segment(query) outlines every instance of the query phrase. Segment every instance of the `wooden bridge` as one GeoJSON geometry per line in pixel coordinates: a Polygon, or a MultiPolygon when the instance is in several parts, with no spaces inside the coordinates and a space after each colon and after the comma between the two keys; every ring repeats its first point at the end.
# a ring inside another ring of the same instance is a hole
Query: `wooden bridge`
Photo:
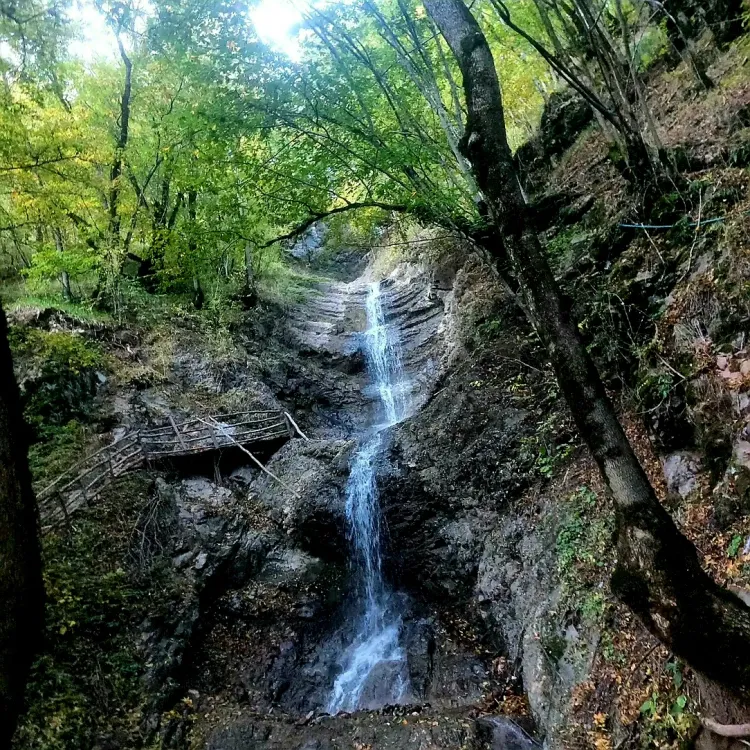
{"type": "Polygon", "coordinates": [[[305,437],[288,413],[276,411],[253,411],[203,418],[196,418],[177,424],[171,416],[167,427],[135,431],[83,459],[36,493],[43,533],[65,522],[69,523],[73,513],[94,500],[105,486],[124,473],[156,461],[168,458],[186,456],[237,446],[242,447],[292,437],[297,433],[305,437]]]}

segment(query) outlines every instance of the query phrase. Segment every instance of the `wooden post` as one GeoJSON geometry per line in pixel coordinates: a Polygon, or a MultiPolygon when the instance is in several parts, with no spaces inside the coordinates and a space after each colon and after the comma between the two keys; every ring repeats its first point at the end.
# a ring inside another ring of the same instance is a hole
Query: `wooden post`
{"type": "Polygon", "coordinates": [[[71,527],[71,523],[67,508],[63,497],[61,493],[57,492],[56,494],[63,512],[64,520],[69,529],[71,527]]]}
{"type": "Polygon", "coordinates": [[[183,450],[183,451],[187,452],[187,448],[185,444],[182,436],[179,431],[178,427],[170,413],[169,418],[170,423],[172,427],[183,450]]]}
{"type": "Polygon", "coordinates": [[[89,500],[86,491],[85,485],[83,481],[83,475],[78,477],[78,482],[80,486],[82,495],[84,501],[88,506],[89,500]]]}

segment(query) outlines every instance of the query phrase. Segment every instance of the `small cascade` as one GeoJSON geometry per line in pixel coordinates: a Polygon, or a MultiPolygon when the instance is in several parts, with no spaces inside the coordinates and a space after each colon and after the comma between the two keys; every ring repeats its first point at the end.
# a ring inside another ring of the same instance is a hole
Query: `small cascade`
{"type": "Polygon", "coordinates": [[[363,337],[368,371],[377,396],[381,420],[372,427],[359,446],[353,459],[346,492],[346,511],[353,555],[352,566],[356,576],[359,598],[359,622],[354,639],[343,654],[341,671],[335,681],[327,708],[329,714],[404,702],[409,696],[409,683],[405,652],[400,644],[401,618],[398,612],[400,598],[389,589],[382,572],[381,529],[380,512],[375,475],[375,463],[384,446],[383,431],[406,417],[410,407],[409,391],[401,362],[398,331],[386,325],[381,295],[380,282],[371,284],[366,303],[368,327],[363,337]]]}

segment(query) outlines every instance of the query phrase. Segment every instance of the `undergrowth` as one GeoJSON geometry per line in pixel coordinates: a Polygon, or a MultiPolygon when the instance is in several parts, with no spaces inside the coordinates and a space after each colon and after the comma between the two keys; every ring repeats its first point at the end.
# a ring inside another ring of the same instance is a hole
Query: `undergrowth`
{"type": "Polygon", "coordinates": [[[92,400],[97,390],[99,377],[98,373],[108,368],[107,359],[99,345],[80,336],[66,331],[47,331],[34,328],[22,328],[12,327],[9,333],[9,339],[17,369],[22,372],[22,399],[26,420],[32,431],[31,442],[52,440],[61,428],[73,421],[86,421],[92,406],[92,400]]]}
{"type": "Polygon", "coordinates": [[[139,625],[148,617],[160,617],[176,596],[169,569],[156,558],[150,565],[146,575],[134,568],[131,560],[132,538],[149,494],[150,483],[140,475],[131,475],[108,488],[95,506],[77,515],[74,531],[48,535],[43,540],[44,576],[47,599],[45,635],[42,651],[34,665],[27,689],[28,710],[16,734],[14,750],[90,750],[95,747],[152,748],[144,723],[144,686],[141,678],[147,666],[140,650],[139,625]]]}
{"type": "Polygon", "coordinates": [[[139,700],[139,676],[142,666],[136,653],[129,626],[142,611],[142,593],[132,583],[112,555],[112,541],[93,525],[84,523],[75,534],[63,538],[56,536],[46,539],[44,548],[47,607],[45,649],[34,665],[27,690],[29,709],[18,731],[16,747],[43,750],[91,750],[104,726],[109,732],[136,723],[139,700]]]}

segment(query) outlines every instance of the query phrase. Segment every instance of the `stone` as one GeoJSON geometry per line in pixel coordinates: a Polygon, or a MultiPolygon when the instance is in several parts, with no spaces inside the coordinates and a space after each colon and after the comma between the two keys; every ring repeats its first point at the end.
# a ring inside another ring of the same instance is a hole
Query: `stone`
{"type": "Polygon", "coordinates": [[[699,454],[689,452],[677,452],[662,457],[661,461],[668,491],[673,494],[677,494],[682,498],[686,498],[698,488],[698,478],[702,468],[699,454]]]}
{"type": "Polygon", "coordinates": [[[493,750],[530,750],[541,749],[542,745],[536,741],[516,722],[505,716],[481,718],[477,723],[479,727],[479,735],[489,741],[489,747],[493,750]]]}

